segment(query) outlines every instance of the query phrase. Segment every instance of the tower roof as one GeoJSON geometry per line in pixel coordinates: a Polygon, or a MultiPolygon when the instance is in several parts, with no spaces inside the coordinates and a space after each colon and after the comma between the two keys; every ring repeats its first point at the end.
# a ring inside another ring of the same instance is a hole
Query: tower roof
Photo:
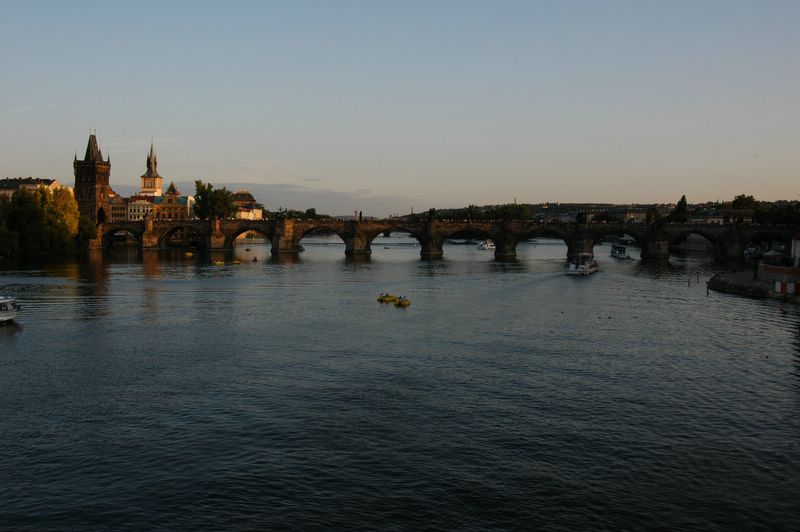
{"type": "Polygon", "coordinates": [[[157,159],[154,148],[153,142],[151,140],[151,146],[150,151],[147,158],[147,172],[140,177],[161,177],[157,171],[157,159]]]}
{"type": "Polygon", "coordinates": [[[90,134],[85,155],[84,162],[103,162],[102,154],[97,142],[96,135],[94,134],[90,134]]]}

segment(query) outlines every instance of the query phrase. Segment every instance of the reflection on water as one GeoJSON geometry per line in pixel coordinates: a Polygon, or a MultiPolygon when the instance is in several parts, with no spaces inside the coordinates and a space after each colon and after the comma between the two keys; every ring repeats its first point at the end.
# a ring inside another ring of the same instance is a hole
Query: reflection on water
{"type": "Polygon", "coordinates": [[[295,528],[362,529],[481,529],[799,529],[800,434],[800,318],[797,307],[706,292],[704,283],[719,267],[695,256],[658,264],[610,259],[607,245],[595,248],[602,270],[581,280],[564,276],[564,242],[520,243],[516,262],[500,262],[471,245],[446,245],[443,260],[423,261],[414,242],[392,236],[374,245],[370,260],[345,257],[344,246],[324,237],[304,238],[301,256],[272,257],[267,242],[248,241],[227,252],[122,249],[73,262],[3,270],[0,286],[24,304],[18,324],[0,328],[0,522],[8,529],[189,529],[295,528]],[[374,300],[384,290],[410,297],[414,303],[403,312],[374,300]]]}

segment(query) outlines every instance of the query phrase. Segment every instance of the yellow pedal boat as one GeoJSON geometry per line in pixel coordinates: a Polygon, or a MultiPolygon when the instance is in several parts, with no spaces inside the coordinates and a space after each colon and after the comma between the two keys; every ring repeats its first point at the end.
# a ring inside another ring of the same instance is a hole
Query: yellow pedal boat
{"type": "Polygon", "coordinates": [[[377,301],[383,303],[393,303],[397,301],[398,297],[395,295],[388,293],[382,293],[378,296],[377,301]]]}

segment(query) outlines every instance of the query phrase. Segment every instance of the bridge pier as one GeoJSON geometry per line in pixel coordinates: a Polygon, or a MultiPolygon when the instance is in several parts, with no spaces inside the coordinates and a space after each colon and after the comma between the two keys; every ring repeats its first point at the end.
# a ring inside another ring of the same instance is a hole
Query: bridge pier
{"type": "Polygon", "coordinates": [[[211,229],[212,229],[207,239],[207,248],[213,250],[218,250],[227,249],[233,245],[229,243],[225,233],[221,229],[221,223],[219,218],[214,218],[211,229]]]}
{"type": "Polygon", "coordinates": [[[295,230],[294,221],[290,219],[285,219],[276,224],[274,234],[271,243],[271,251],[272,255],[295,255],[299,254],[299,242],[303,235],[296,235],[295,230]]]}
{"type": "Polygon", "coordinates": [[[142,249],[158,249],[159,245],[159,236],[154,230],[153,223],[153,219],[148,217],[145,221],[145,230],[142,236],[142,249]]]}
{"type": "Polygon", "coordinates": [[[441,259],[443,256],[443,239],[438,236],[427,234],[420,242],[421,247],[420,254],[421,258],[427,260],[432,260],[441,259]]]}
{"type": "Polygon", "coordinates": [[[494,238],[495,246],[495,251],[494,256],[497,261],[513,261],[516,257],[516,249],[518,242],[518,240],[506,235],[494,238]]]}
{"type": "Polygon", "coordinates": [[[592,236],[580,234],[574,238],[567,241],[567,247],[568,247],[566,260],[569,261],[573,257],[581,253],[593,253],[594,241],[591,237],[592,236]]]}
{"type": "Polygon", "coordinates": [[[658,260],[668,260],[669,256],[669,247],[670,243],[668,239],[659,238],[657,239],[644,240],[641,244],[641,259],[658,260]]]}
{"type": "Polygon", "coordinates": [[[359,222],[353,220],[351,229],[352,234],[344,237],[345,247],[345,252],[346,256],[367,256],[371,255],[371,240],[363,233],[358,229],[359,222]]]}

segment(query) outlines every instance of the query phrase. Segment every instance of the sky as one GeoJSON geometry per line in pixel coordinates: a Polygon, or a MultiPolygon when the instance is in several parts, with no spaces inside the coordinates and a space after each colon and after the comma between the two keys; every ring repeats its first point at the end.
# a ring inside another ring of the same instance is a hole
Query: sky
{"type": "Polygon", "coordinates": [[[269,210],[281,207],[340,214],[358,211],[374,216],[476,204],[567,202],[669,203],[685,194],[690,203],[730,199],[741,193],[765,200],[800,198],[800,2],[715,0],[411,1],[139,1],[135,2],[0,0],[0,177],[51,177],[72,185],[72,156],[84,154],[90,129],[95,131],[103,153],[112,156],[111,185],[124,189],[138,187],[152,138],[164,180],[190,184],[196,179],[231,188],[254,187],[269,210]]]}

